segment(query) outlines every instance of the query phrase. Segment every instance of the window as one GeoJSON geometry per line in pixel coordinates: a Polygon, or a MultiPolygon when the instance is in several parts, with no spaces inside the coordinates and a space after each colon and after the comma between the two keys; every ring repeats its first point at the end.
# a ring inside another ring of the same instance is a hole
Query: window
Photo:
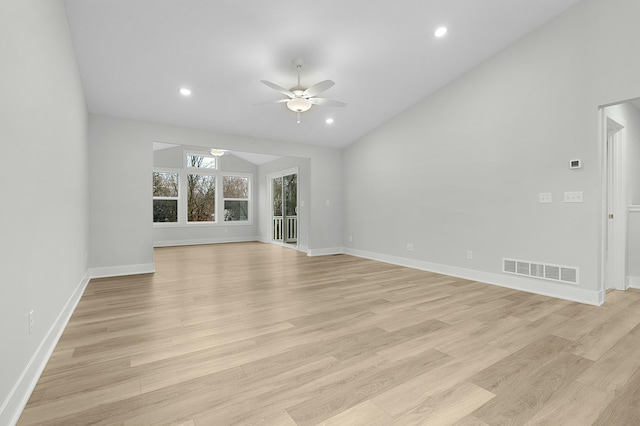
{"type": "Polygon", "coordinates": [[[249,221],[249,178],[245,176],[223,176],[224,222],[235,221],[249,221]]]}
{"type": "Polygon", "coordinates": [[[187,209],[188,213],[187,222],[215,222],[215,176],[211,175],[197,174],[187,174],[187,181],[188,185],[187,192],[187,209]]]}
{"type": "Polygon", "coordinates": [[[186,168],[193,168],[208,169],[213,170],[217,169],[217,162],[215,156],[208,156],[203,154],[191,153],[186,153],[186,168]]]}
{"type": "Polygon", "coordinates": [[[222,159],[209,155],[205,152],[189,151],[182,152],[182,168],[156,168],[153,172],[153,221],[155,226],[212,226],[236,224],[241,225],[251,223],[252,219],[251,188],[252,174],[225,172],[219,170],[222,159]]]}
{"type": "Polygon", "coordinates": [[[174,223],[178,222],[179,178],[178,173],[168,172],[153,172],[153,221],[156,223],[174,223]]]}

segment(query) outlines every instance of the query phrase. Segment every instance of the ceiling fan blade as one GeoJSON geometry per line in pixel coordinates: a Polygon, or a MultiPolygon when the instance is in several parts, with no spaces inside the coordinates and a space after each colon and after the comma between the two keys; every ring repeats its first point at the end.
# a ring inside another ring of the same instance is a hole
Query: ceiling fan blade
{"type": "Polygon", "coordinates": [[[265,80],[261,80],[262,83],[271,88],[290,97],[290,98],[294,98],[295,96],[292,92],[274,83],[265,80]]]}
{"type": "Polygon", "coordinates": [[[308,98],[313,97],[327,90],[332,87],[335,83],[331,80],[326,80],[312,86],[308,88],[304,91],[302,96],[308,98]]]}
{"type": "Polygon", "coordinates": [[[277,103],[282,103],[290,101],[290,99],[286,98],[282,99],[281,99],[273,101],[262,102],[253,104],[255,106],[270,104],[277,103]]]}
{"type": "Polygon", "coordinates": [[[326,106],[339,107],[343,107],[347,105],[346,103],[341,101],[323,98],[310,98],[308,99],[313,105],[326,106]]]}

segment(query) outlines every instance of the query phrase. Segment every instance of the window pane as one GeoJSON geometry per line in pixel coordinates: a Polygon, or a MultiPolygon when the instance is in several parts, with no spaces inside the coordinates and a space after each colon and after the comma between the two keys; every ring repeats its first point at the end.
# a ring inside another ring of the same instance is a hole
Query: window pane
{"type": "Polygon", "coordinates": [[[297,213],[296,209],[297,205],[297,174],[286,176],[284,178],[285,202],[285,210],[286,216],[295,216],[297,213]]]}
{"type": "Polygon", "coordinates": [[[202,155],[187,155],[187,167],[197,168],[201,168],[216,169],[216,158],[202,155]]]}
{"type": "Polygon", "coordinates": [[[224,200],[224,221],[248,221],[248,201],[228,200],[224,200]]]}
{"type": "Polygon", "coordinates": [[[249,185],[249,181],[248,177],[228,176],[223,176],[223,194],[224,198],[235,198],[246,199],[250,197],[248,197],[249,185]]]}
{"type": "Polygon", "coordinates": [[[273,215],[276,216],[282,216],[282,185],[283,181],[282,176],[278,178],[272,179],[273,215]]]}
{"type": "Polygon", "coordinates": [[[177,222],[177,200],[153,200],[153,221],[166,223],[177,222]]]}
{"type": "Polygon", "coordinates": [[[160,197],[178,197],[178,173],[162,172],[153,172],[153,196],[160,197]]]}
{"type": "Polygon", "coordinates": [[[207,221],[205,222],[215,221],[215,177],[207,175],[190,174],[187,176],[188,192],[188,221],[193,222],[198,222],[207,221]]]}

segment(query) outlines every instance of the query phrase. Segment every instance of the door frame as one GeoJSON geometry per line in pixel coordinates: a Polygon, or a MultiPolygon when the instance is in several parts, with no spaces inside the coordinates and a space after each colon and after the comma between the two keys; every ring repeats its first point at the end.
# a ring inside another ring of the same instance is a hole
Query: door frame
{"type": "Polygon", "coordinates": [[[273,226],[273,195],[272,180],[275,178],[282,177],[294,174],[298,175],[298,184],[296,187],[296,212],[299,212],[300,203],[299,198],[299,167],[295,167],[279,171],[267,174],[267,181],[269,204],[269,226],[270,232],[269,239],[269,243],[288,248],[297,249],[299,245],[300,221],[299,213],[297,213],[298,219],[297,225],[298,229],[298,239],[295,245],[293,244],[273,240],[273,235],[274,231],[273,226]]]}
{"type": "Polygon", "coordinates": [[[601,163],[601,220],[600,243],[600,289],[602,304],[606,301],[606,289],[627,290],[626,264],[627,260],[626,246],[627,222],[626,191],[623,156],[624,152],[624,125],[609,117],[607,113],[607,106],[602,106],[599,112],[600,141],[599,148],[601,163]]]}

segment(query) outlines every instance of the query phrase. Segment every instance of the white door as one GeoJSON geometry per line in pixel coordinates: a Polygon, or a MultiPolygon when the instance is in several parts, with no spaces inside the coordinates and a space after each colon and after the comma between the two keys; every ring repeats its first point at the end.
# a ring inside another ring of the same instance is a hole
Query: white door
{"type": "Polygon", "coordinates": [[[606,289],[625,290],[626,239],[626,211],[624,189],[624,178],[622,172],[622,134],[623,126],[607,116],[606,123],[607,136],[606,143],[607,168],[606,177],[607,181],[606,188],[607,195],[606,200],[607,208],[605,246],[604,254],[605,266],[604,277],[606,289]]]}

